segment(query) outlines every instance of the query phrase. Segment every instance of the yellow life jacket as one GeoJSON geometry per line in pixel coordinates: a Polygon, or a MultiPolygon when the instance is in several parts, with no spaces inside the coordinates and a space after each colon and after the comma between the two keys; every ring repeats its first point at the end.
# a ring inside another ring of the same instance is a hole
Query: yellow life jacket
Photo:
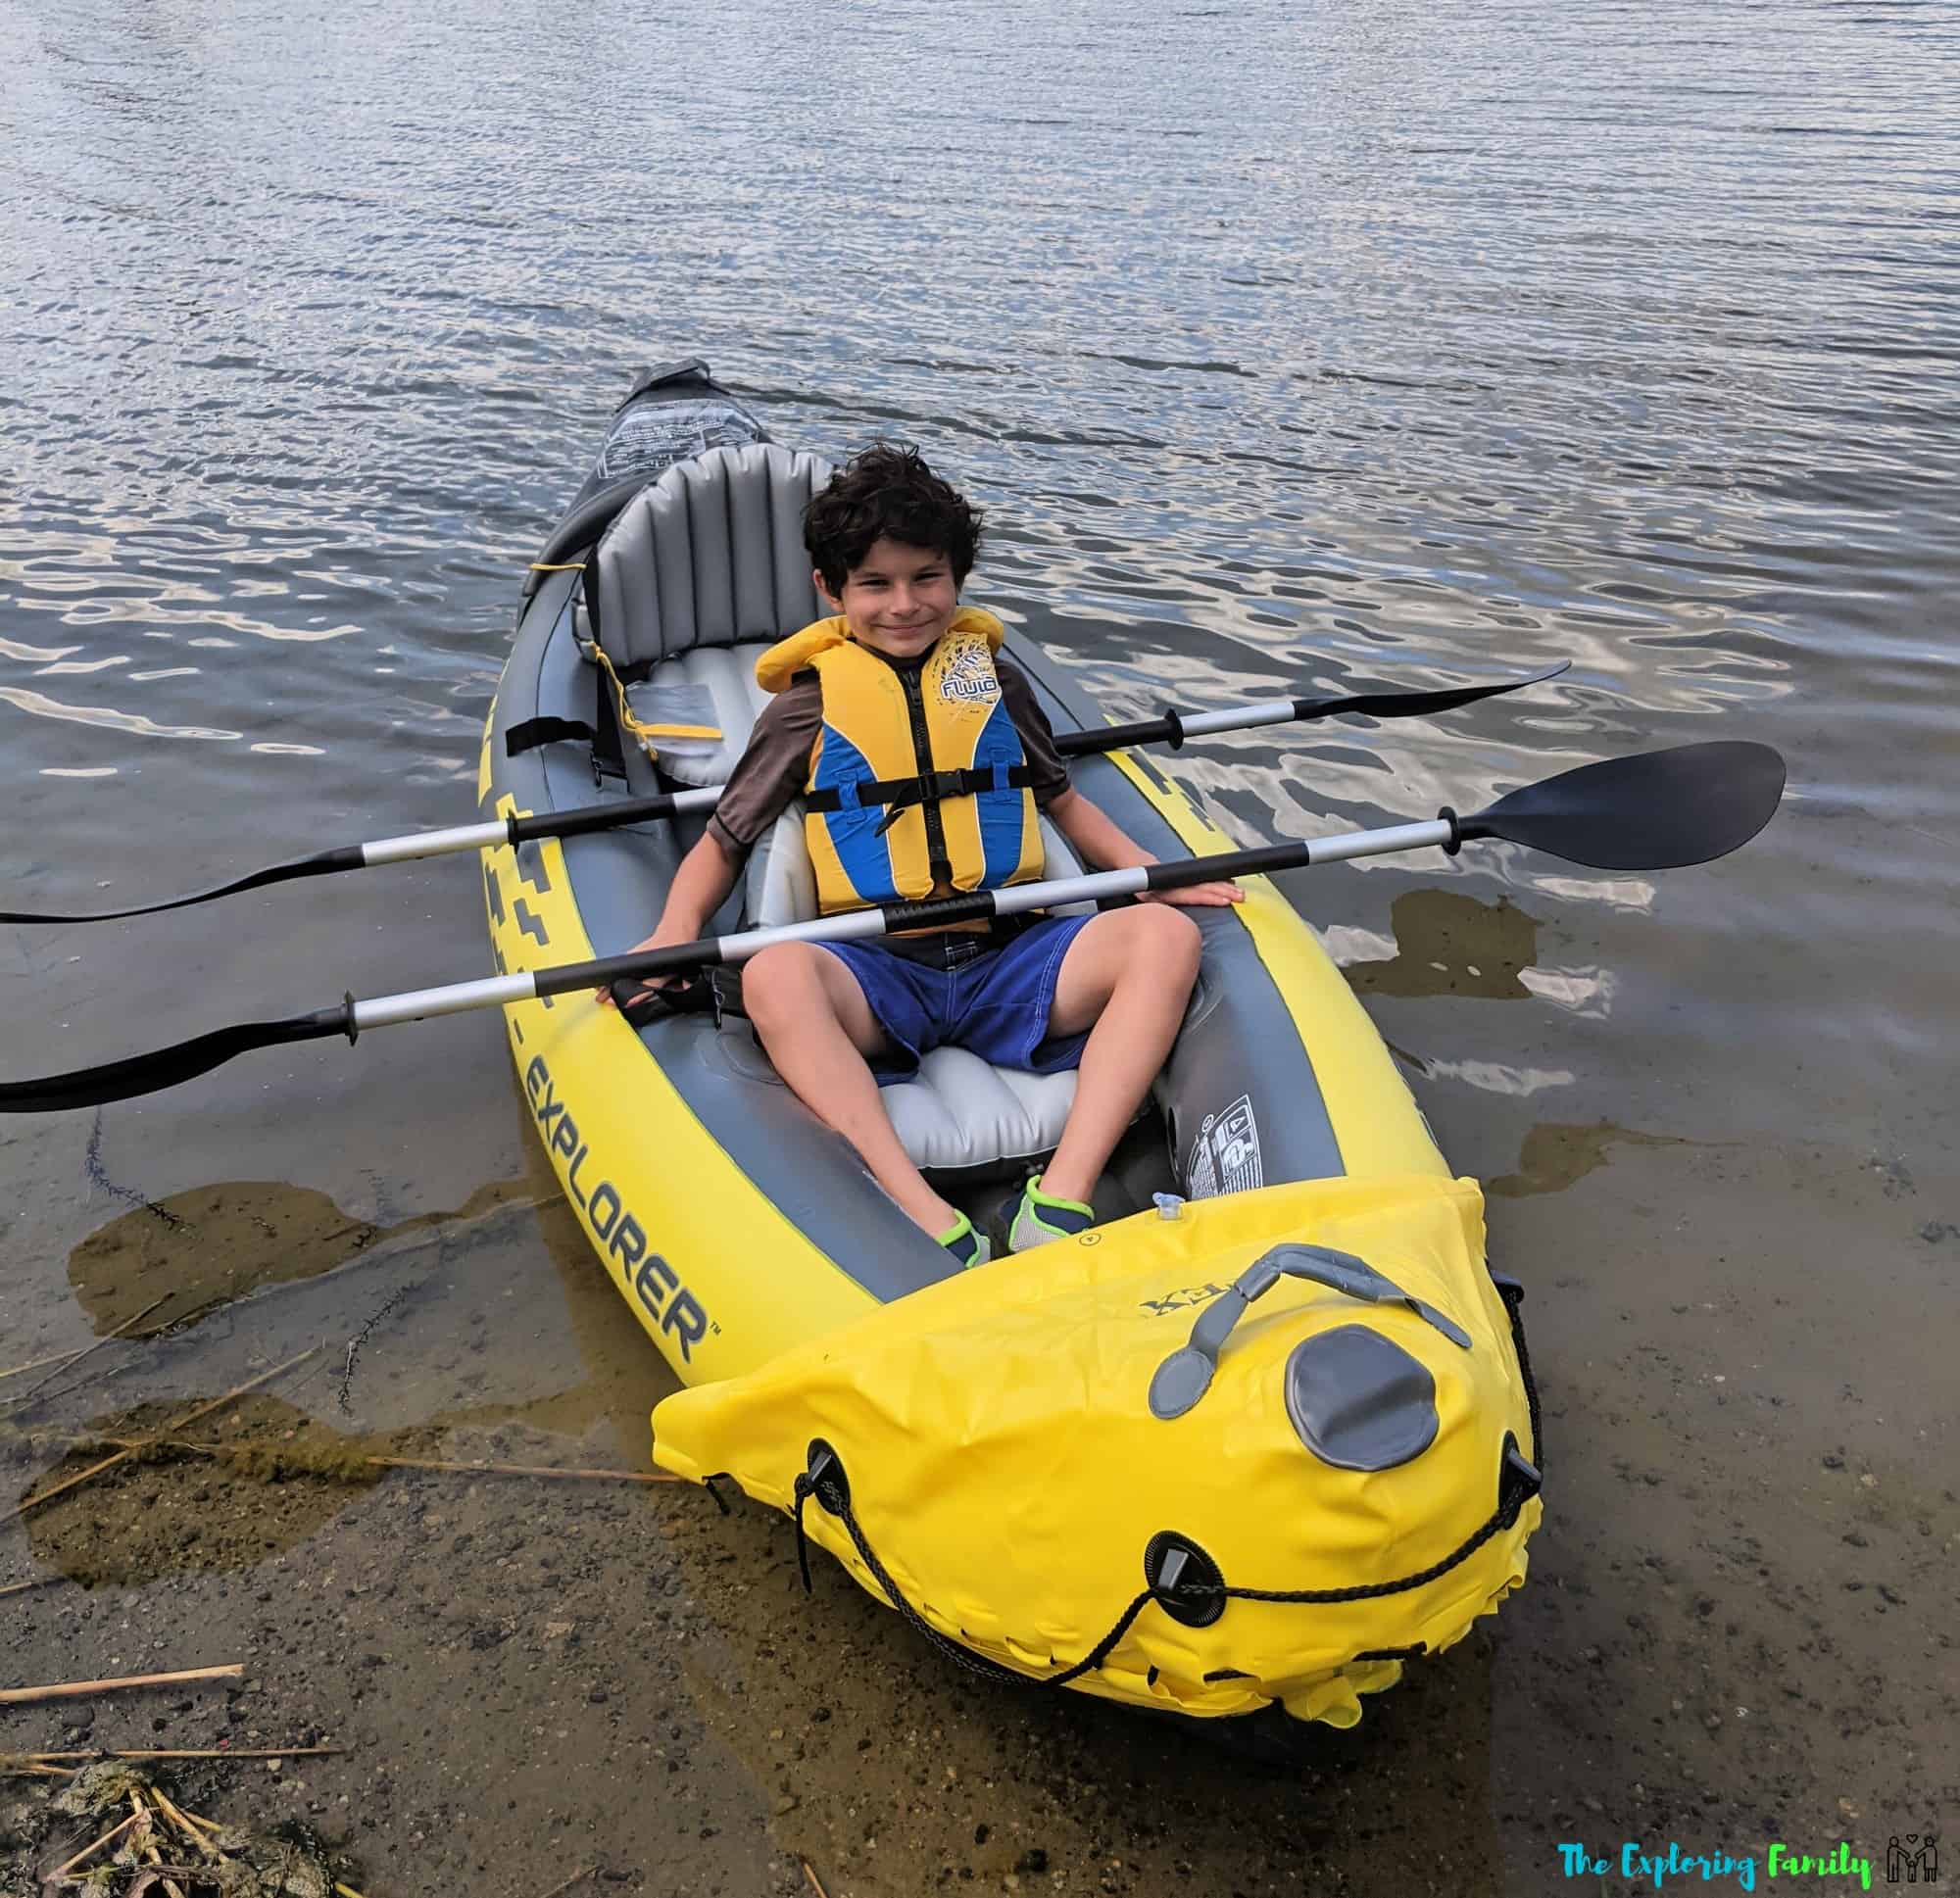
{"type": "Polygon", "coordinates": [[[814,667],[822,685],[822,720],[808,778],[806,833],[822,914],[929,897],[937,887],[965,892],[1039,878],[1045,859],[1024,753],[1002,697],[992,656],[1004,635],[1000,620],[976,608],[960,608],[920,667],[904,672],[851,639],[842,614],[816,622],[770,648],[757,662],[757,679],[765,692],[778,693],[803,669],[814,667]]]}

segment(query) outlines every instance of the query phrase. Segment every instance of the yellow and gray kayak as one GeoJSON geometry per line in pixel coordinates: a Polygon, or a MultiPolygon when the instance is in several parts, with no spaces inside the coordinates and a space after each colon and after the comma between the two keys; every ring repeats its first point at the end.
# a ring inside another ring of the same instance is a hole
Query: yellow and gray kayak
{"type": "MultiPolygon", "coordinates": [[[[1522,1582],[1540,1508],[1538,1422],[1513,1286],[1487,1270],[1481,1192],[1450,1174],[1382,1042],[1306,924],[1262,877],[1238,907],[1200,911],[1201,974],[1172,1057],[1095,1192],[1099,1223],[1081,1236],[962,1274],[781,1083],[732,1007],[672,1014],[637,1030],[582,994],[522,1001],[505,1009],[514,1061],[540,1136],[599,1259],[685,1386],[654,1412],[655,1461],[697,1482],[725,1478],[779,1510],[913,1627],[977,1671],[1203,1718],[1284,1711],[1343,1726],[1413,1657],[1447,1647],[1522,1582]]],[[[679,809],[656,822],[485,851],[485,901],[499,969],[537,969],[620,952],[646,935],[761,705],[755,657],[819,613],[801,542],[800,511],[826,464],[783,448],[695,362],[644,376],[616,415],[597,467],[534,568],[484,743],[479,789],[484,817],[544,813],[673,791],[679,809]]],[[[944,1193],[979,1218],[1055,1146],[1075,1077],[1024,1075],[944,1048],[883,1096],[906,1147],[944,1193]]],[[[1141,752],[1080,757],[1074,781],[1132,837],[1164,860],[1232,850],[1141,752]]],[[[798,810],[759,847],[710,932],[772,927],[816,913],[798,810]]],[[[1059,735],[1105,723],[1026,622],[1006,642],[1059,735]]],[[[1080,868],[1049,827],[1047,877],[1080,868]]]]}

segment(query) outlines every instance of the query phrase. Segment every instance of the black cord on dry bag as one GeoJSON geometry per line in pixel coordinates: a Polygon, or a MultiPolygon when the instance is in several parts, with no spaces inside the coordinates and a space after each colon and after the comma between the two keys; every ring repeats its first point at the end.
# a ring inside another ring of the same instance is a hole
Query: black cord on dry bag
{"type": "Polygon", "coordinates": [[[1101,1667],[1147,1604],[1155,1601],[1174,1619],[1196,1627],[1216,1619],[1220,1598],[1285,1605],[1337,1605],[1375,1599],[1421,1588],[1458,1567],[1494,1535],[1514,1527],[1524,1506],[1542,1490],[1543,1444],[1539,1396],[1531,1371],[1521,1315],[1523,1285],[1494,1272],[1491,1276],[1505,1306],[1530,1418],[1534,1457],[1526,1458],[1511,1432],[1504,1435],[1500,1448],[1496,1503],[1490,1517],[1455,1548],[1423,1570],[1395,1580],[1333,1590],[1265,1590],[1225,1584],[1215,1563],[1186,1538],[1166,1532],[1153,1537],[1144,1559],[1148,1582],[1082,1661],[1052,1676],[1034,1676],[989,1661],[941,1633],[911,1605],[877,1556],[852,1509],[848,1477],[834,1449],[820,1438],[810,1442],[806,1470],[796,1476],[794,1516],[799,1569],[806,1593],[812,1591],[803,1509],[811,1497],[843,1523],[859,1556],[905,1623],[964,1671],[998,1685],[1062,1686],[1101,1667]]]}

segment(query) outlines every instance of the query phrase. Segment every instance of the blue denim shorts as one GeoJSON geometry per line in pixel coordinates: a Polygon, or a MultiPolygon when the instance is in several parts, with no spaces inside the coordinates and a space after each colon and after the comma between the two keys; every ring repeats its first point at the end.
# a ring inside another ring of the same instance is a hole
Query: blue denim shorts
{"type": "Polygon", "coordinates": [[[919,940],[918,960],[879,943],[825,943],[818,945],[843,961],[858,984],[890,1046],[869,1063],[881,1086],[911,1078],[923,1053],[942,1046],[962,1046],[995,1065],[1048,1074],[1077,1066],[1088,1032],[1049,1040],[1047,1026],[1063,956],[1089,916],[1043,917],[1001,946],[978,932],[919,940]]]}

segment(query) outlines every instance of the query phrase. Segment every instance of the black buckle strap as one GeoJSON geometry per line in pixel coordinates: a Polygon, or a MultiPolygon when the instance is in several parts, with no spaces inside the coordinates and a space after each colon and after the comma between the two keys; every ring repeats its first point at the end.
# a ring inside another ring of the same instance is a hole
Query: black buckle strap
{"type": "Polygon", "coordinates": [[[593,743],[596,737],[594,728],[589,722],[547,715],[539,715],[510,727],[506,735],[506,756],[515,757],[549,743],[573,740],[593,743]]]}
{"type": "Polygon", "coordinates": [[[972,796],[998,789],[1024,789],[1035,781],[1032,767],[1024,763],[1009,766],[966,767],[897,779],[862,781],[853,785],[824,787],[808,794],[807,809],[821,814],[842,808],[883,805],[890,807],[875,834],[883,836],[906,810],[915,804],[938,804],[955,798],[972,796]]]}
{"type": "Polygon", "coordinates": [[[976,794],[981,789],[995,788],[995,773],[961,769],[936,772],[911,780],[909,784],[897,790],[884,801],[891,806],[873,834],[881,837],[891,830],[910,804],[936,806],[953,798],[976,794]],[[972,783],[977,778],[983,782],[972,783]]]}
{"type": "Polygon", "coordinates": [[[600,673],[595,700],[595,716],[593,722],[541,714],[506,729],[506,757],[513,758],[549,744],[561,742],[583,742],[591,747],[592,775],[596,786],[609,776],[624,780],[625,771],[617,720],[604,678],[600,673]]]}

